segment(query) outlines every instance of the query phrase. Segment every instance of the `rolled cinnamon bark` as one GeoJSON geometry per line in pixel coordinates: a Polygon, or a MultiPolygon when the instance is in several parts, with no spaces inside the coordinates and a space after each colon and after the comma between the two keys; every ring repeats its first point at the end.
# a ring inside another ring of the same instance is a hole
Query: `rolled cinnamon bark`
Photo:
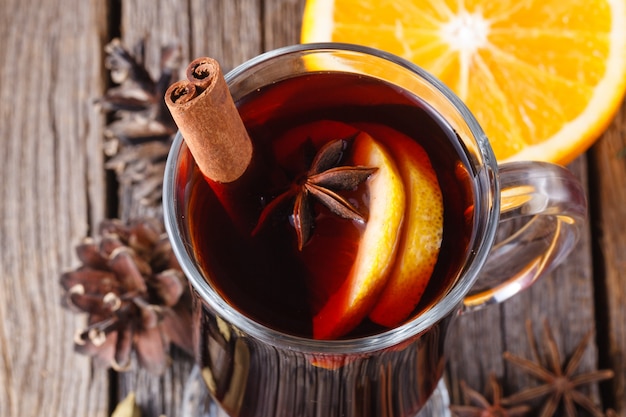
{"type": "Polygon", "coordinates": [[[220,183],[230,183],[241,177],[249,166],[252,159],[253,149],[251,141],[230,94],[218,62],[210,58],[198,58],[188,65],[187,72],[188,79],[172,84],[165,93],[165,101],[200,170],[207,178],[220,183]]]}

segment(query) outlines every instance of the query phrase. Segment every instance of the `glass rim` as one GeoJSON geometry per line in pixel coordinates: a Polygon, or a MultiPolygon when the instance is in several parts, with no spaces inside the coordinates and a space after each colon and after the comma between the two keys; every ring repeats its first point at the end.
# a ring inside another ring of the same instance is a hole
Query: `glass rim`
{"type": "Polygon", "coordinates": [[[481,196],[492,198],[480,208],[484,229],[471,248],[472,256],[457,283],[430,308],[399,326],[374,334],[355,338],[332,340],[319,340],[282,332],[254,320],[226,302],[206,280],[188,252],[178,227],[176,207],[177,200],[175,190],[178,161],[187,149],[180,131],[175,135],[166,163],[163,185],[163,207],[165,228],[176,256],[187,278],[204,303],[208,304],[214,313],[246,334],[270,344],[306,353],[335,355],[367,353],[396,345],[424,332],[461,306],[464,298],[473,285],[494,241],[500,213],[499,188],[497,180],[497,163],[492,150],[478,123],[462,101],[438,79],[416,65],[395,55],[372,48],[358,45],[335,43],[313,43],[288,46],[266,52],[241,64],[226,74],[225,79],[229,85],[239,77],[244,76],[254,67],[283,56],[319,53],[351,52],[377,58],[407,69],[440,91],[455,109],[459,111],[478,145],[484,162],[475,175],[484,177],[479,184],[481,196]]]}

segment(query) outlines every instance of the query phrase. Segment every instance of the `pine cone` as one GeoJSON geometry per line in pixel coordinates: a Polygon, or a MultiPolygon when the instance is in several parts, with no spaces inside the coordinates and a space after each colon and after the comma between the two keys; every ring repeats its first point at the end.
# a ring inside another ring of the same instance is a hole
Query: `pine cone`
{"type": "Polygon", "coordinates": [[[111,78],[118,86],[107,89],[106,94],[96,102],[107,112],[112,112],[112,120],[107,124],[106,131],[105,154],[110,157],[105,166],[114,171],[120,184],[135,188],[135,196],[142,204],[150,206],[160,203],[161,199],[162,180],[166,158],[173,138],[177,128],[163,98],[166,90],[179,76],[177,72],[181,63],[181,53],[179,45],[169,45],[161,49],[160,75],[153,79],[144,64],[144,42],[139,42],[132,52],[125,48],[119,39],[114,39],[104,48],[107,55],[106,66],[110,71],[111,78]]]}
{"type": "Polygon", "coordinates": [[[176,132],[176,126],[163,100],[165,92],[171,83],[178,78],[177,71],[181,63],[180,47],[176,45],[169,45],[162,48],[160,73],[157,78],[153,79],[144,64],[144,52],[145,46],[143,41],[139,42],[132,52],[125,48],[119,39],[114,39],[104,48],[107,55],[105,65],[110,70],[111,78],[119,86],[108,89],[105,95],[97,102],[107,111],[114,111],[116,120],[107,126],[107,135],[116,138],[125,144],[137,144],[155,140],[166,140],[176,132]]]}
{"type": "Polygon", "coordinates": [[[175,344],[191,354],[191,297],[185,277],[174,255],[161,223],[155,220],[146,219],[133,222],[127,225],[118,220],[106,220],[100,224],[100,242],[88,239],[76,247],[78,258],[83,263],[80,267],[61,276],[60,283],[66,291],[63,304],[70,309],[89,314],[87,327],[78,331],[74,339],[76,351],[93,357],[96,363],[119,370],[126,370],[130,367],[132,350],[134,351],[141,366],[156,374],[162,373],[168,365],[170,342],[175,344]]]}

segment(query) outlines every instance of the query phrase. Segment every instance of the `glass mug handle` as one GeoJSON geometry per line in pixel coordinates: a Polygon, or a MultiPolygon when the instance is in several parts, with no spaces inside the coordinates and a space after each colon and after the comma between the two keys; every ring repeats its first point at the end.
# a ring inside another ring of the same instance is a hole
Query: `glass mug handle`
{"type": "MultiPolygon", "coordinates": [[[[587,206],[585,192],[580,183],[573,174],[562,166],[541,162],[512,162],[499,165],[499,171],[501,211],[499,228],[503,228],[505,223],[515,219],[527,221],[515,230],[506,230],[505,236],[499,231],[499,239],[492,249],[476,283],[463,301],[463,311],[475,311],[488,305],[502,302],[528,287],[544,274],[560,263],[575,246],[586,218],[587,206]]],[[[508,228],[515,229],[514,223],[508,228]]]]}

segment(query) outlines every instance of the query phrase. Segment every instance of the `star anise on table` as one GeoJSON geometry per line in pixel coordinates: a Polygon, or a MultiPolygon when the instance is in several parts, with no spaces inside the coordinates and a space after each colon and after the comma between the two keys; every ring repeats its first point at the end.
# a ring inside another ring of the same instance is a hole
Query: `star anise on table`
{"type": "Polygon", "coordinates": [[[527,415],[531,408],[526,405],[520,405],[509,408],[506,408],[503,403],[502,390],[495,375],[491,374],[489,380],[492,393],[492,402],[489,402],[483,395],[467,386],[465,382],[461,380],[461,388],[465,396],[467,405],[454,405],[450,407],[451,412],[458,417],[521,417],[527,415]]]}
{"type": "Polygon", "coordinates": [[[613,378],[614,374],[612,370],[597,370],[575,375],[584,353],[593,333],[589,332],[583,337],[566,364],[562,364],[562,360],[559,350],[547,321],[544,321],[543,334],[545,341],[546,359],[545,363],[540,359],[539,350],[534,338],[531,323],[527,321],[526,326],[527,334],[534,360],[523,358],[508,352],[504,352],[504,358],[544,383],[535,387],[529,388],[507,398],[507,402],[514,403],[526,402],[538,398],[548,397],[539,415],[541,417],[550,417],[554,415],[562,402],[565,415],[569,417],[577,417],[576,403],[595,417],[603,417],[604,415],[596,406],[591,399],[576,389],[582,386],[613,378]]]}
{"type": "Polygon", "coordinates": [[[82,265],[61,275],[60,283],[66,291],[63,301],[65,306],[75,311],[88,314],[87,326],[76,333],[74,343],[76,351],[93,357],[97,364],[119,370],[129,369],[131,362],[131,353],[135,353],[141,366],[153,373],[160,374],[165,370],[169,360],[170,342],[192,354],[190,295],[186,279],[175,257],[161,223],[153,219],[140,219],[125,224],[118,220],[106,220],[101,223],[99,242],[89,237],[75,248],[82,265]]]}
{"type": "Polygon", "coordinates": [[[315,155],[308,171],[294,180],[288,189],[271,201],[263,210],[253,234],[257,232],[266,223],[268,219],[279,207],[288,202],[293,202],[292,220],[296,233],[300,251],[311,237],[315,224],[315,214],[313,208],[313,199],[329,209],[333,213],[343,218],[362,222],[366,221],[365,216],[349,201],[337,192],[353,190],[370,177],[378,168],[342,165],[346,159],[355,136],[331,141],[322,146],[315,155]]]}

